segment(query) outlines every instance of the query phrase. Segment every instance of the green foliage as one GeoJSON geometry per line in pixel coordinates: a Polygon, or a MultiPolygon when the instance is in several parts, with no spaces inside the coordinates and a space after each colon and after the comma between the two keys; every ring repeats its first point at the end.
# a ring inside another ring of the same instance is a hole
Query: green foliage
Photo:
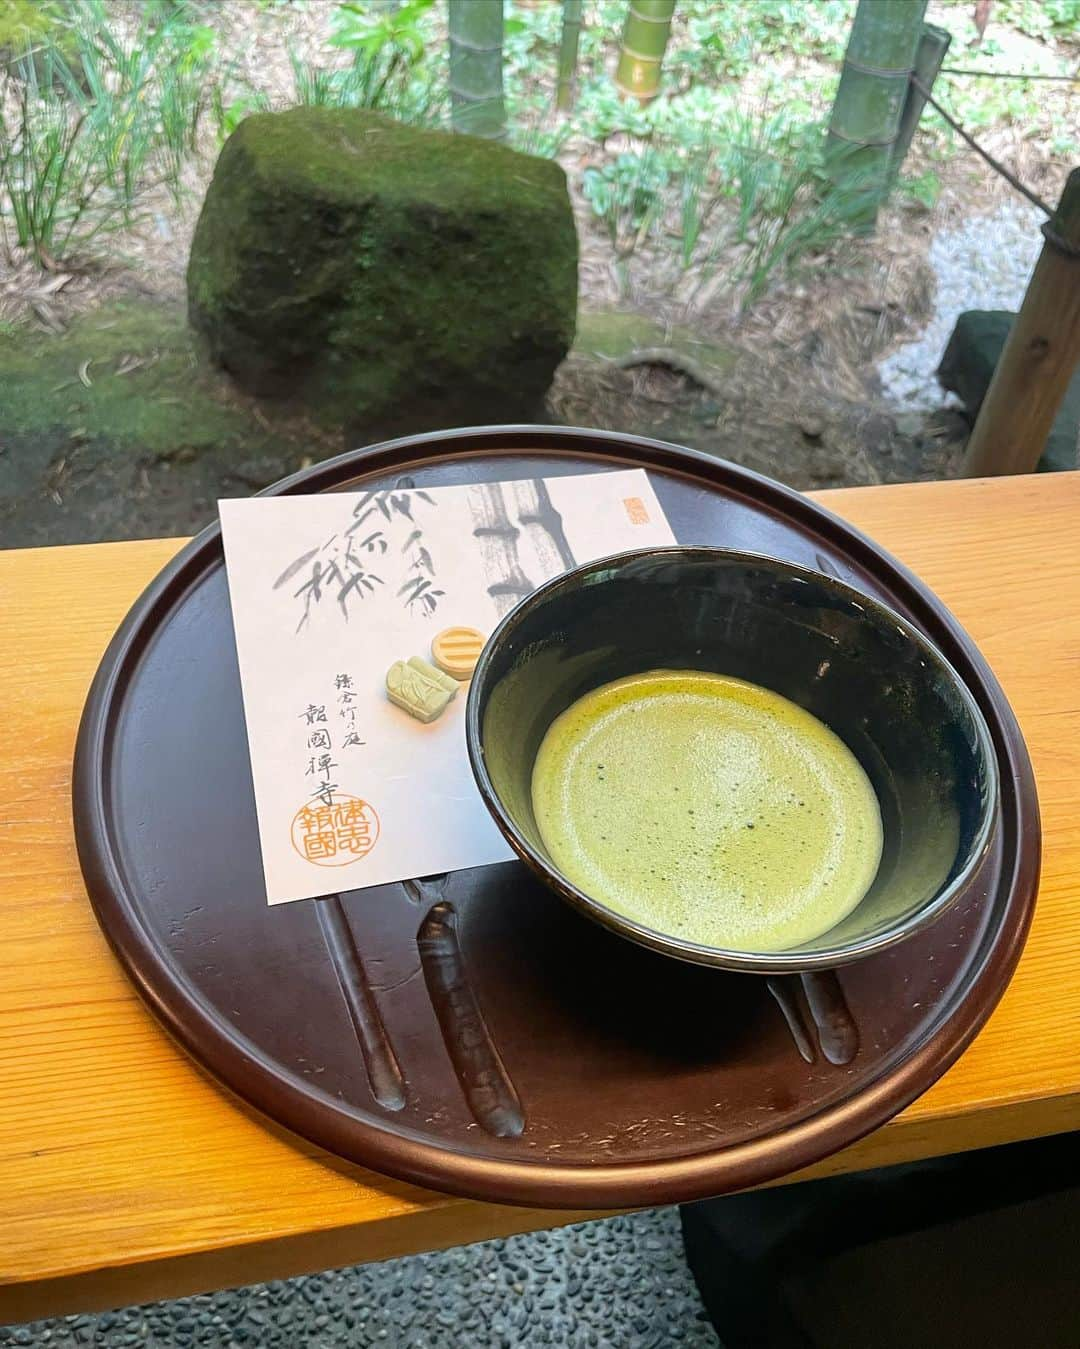
{"type": "Polygon", "coordinates": [[[338,6],[332,17],[330,45],[362,55],[369,60],[382,60],[391,65],[397,63],[414,66],[423,58],[425,48],[424,37],[420,24],[423,17],[432,6],[434,0],[407,0],[399,8],[373,11],[360,3],[345,3],[338,6]]]}
{"type": "Polygon", "coordinates": [[[1055,35],[1075,42],[1080,41],[1080,0],[1044,0],[1043,11],[1049,18],[1055,35]]]}
{"type": "Polygon", "coordinates": [[[509,140],[513,148],[539,158],[552,159],[556,158],[570,137],[571,127],[564,121],[536,121],[522,123],[509,129],[509,140]]]}
{"type": "Polygon", "coordinates": [[[686,24],[687,43],[675,44],[668,61],[669,79],[685,72],[694,78],[712,82],[743,77],[766,56],[801,56],[834,63],[841,57],[851,22],[854,0],[819,0],[811,5],[802,0],[757,0],[752,4],[715,3],[711,0],[691,0],[678,8],[686,24]]]}
{"type": "MultiPolygon", "coordinates": [[[[657,133],[639,152],[624,151],[602,165],[584,170],[582,192],[607,233],[620,266],[647,241],[672,253],[682,271],[695,273],[698,287],[724,268],[725,279],[746,305],[754,301],[779,277],[791,275],[856,231],[864,184],[851,178],[839,189],[823,173],[823,127],[762,106],[746,108],[729,101],[723,111],[715,109],[708,138],[690,130],[680,141],[657,133]]],[[[912,186],[913,194],[931,192],[931,175],[912,186]]]]}
{"type": "MultiPolygon", "coordinates": [[[[644,108],[616,92],[610,73],[626,14],[626,0],[584,0],[574,109],[566,115],[553,107],[563,7],[557,3],[520,7],[507,2],[503,46],[508,143],[540,158],[557,158],[567,146],[592,146],[577,185],[621,268],[648,243],[650,265],[702,278],[719,273],[750,296],[842,238],[852,194],[831,192],[819,175],[819,125],[830,104],[856,0],[677,0],[661,95],[644,108]]],[[[216,15],[234,10],[238,0],[139,0],[137,32],[118,24],[114,0],[0,0],[0,77],[4,123],[0,147],[0,218],[7,241],[49,256],[83,250],[98,234],[139,220],[148,190],[164,183],[176,192],[207,112],[224,139],[248,116],[272,106],[267,87],[240,79],[214,36],[216,15]]],[[[329,5],[329,50],[308,61],[293,53],[290,101],[307,106],[373,108],[417,126],[449,122],[443,0],[404,0],[395,7],[364,0],[329,5]]],[[[1017,64],[993,42],[1004,26],[1045,44],[1045,69],[1073,70],[1080,37],[1080,0],[995,0],[986,39],[976,44],[971,0],[934,5],[931,17],[954,33],[949,64],[997,69],[1017,64]]],[[[1011,124],[1022,135],[1037,134],[1057,158],[1077,155],[1075,121],[1046,110],[1067,108],[1070,86],[942,76],[935,92],[975,132],[1011,124]]],[[[935,163],[962,149],[954,136],[929,109],[919,130],[920,145],[935,163]]],[[[898,193],[929,210],[941,188],[936,173],[900,179],[898,193]]],[[[272,23],[309,0],[256,0],[261,23],[272,23]]]]}
{"type": "Polygon", "coordinates": [[[330,70],[304,62],[295,52],[290,52],[290,62],[293,74],[295,103],[302,106],[325,107],[336,107],[346,104],[347,95],[343,87],[351,75],[351,71],[330,70]]]}
{"type": "MultiPolygon", "coordinates": [[[[990,26],[981,41],[972,22],[972,7],[952,4],[941,7],[932,18],[953,35],[947,64],[991,72],[1037,70],[1043,73],[1075,74],[1075,51],[1068,51],[1069,44],[1080,44],[1080,0],[994,0],[990,26]],[[994,36],[1003,27],[1043,43],[1049,53],[1055,43],[1059,48],[1054,59],[1035,64],[1030,57],[1019,58],[994,36]]],[[[1074,125],[1075,84],[942,75],[935,86],[935,96],[967,127],[975,133],[991,128],[1014,126],[1026,137],[1041,128],[1053,143],[1060,141],[1059,123],[1074,125]]],[[[931,109],[926,110],[919,131],[935,140],[939,148],[953,153],[962,147],[957,137],[931,109]]]]}
{"type": "Polygon", "coordinates": [[[639,154],[624,153],[598,168],[586,168],[581,187],[594,213],[603,223],[618,257],[628,257],[647,234],[663,209],[670,172],[663,155],[651,147],[639,154]]]}
{"type": "Polygon", "coordinates": [[[438,124],[442,119],[446,99],[444,91],[425,76],[414,76],[404,69],[397,70],[364,53],[359,53],[350,67],[329,69],[305,63],[292,52],[290,56],[294,82],[294,104],[301,106],[364,108],[379,111],[401,122],[421,126],[438,124]]]}
{"type": "Polygon", "coordinates": [[[710,217],[721,198],[713,185],[715,181],[715,154],[708,150],[701,150],[689,157],[679,179],[678,208],[678,222],[679,258],[683,270],[688,270],[693,263],[710,217]]]}
{"type": "MultiPolygon", "coordinates": [[[[371,8],[358,1],[337,6],[332,15],[330,46],[352,54],[350,65],[330,67],[304,61],[295,51],[290,51],[294,105],[333,108],[345,107],[373,109],[413,125],[436,125],[443,119],[446,98],[439,75],[425,61],[427,47],[422,22],[435,0],[409,0],[394,11],[371,8]]],[[[247,116],[270,109],[270,101],[264,91],[246,86],[227,102],[219,86],[215,89],[214,114],[221,140],[230,135],[247,116]]]]}
{"type": "Polygon", "coordinates": [[[864,215],[864,206],[859,193],[851,183],[842,188],[826,182],[816,172],[801,177],[793,174],[783,180],[783,189],[773,207],[774,213],[763,218],[745,263],[737,275],[746,285],[743,303],[748,305],[764,294],[776,275],[797,275],[806,263],[821,258],[834,246],[856,233],[864,215]]]}
{"type": "Polygon", "coordinates": [[[1080,0],[997,0],[995,19],[1005,23],[1029,37],[1043,39],[1052,37],[1080,43],[1080,0]]]}
{"type": "Polygon", "coordinates": [[[901,178],[898,185],[900,192],[928,211],[933,209],[939,199],[941,191],[941,181],[939,176],[934,170],[927,170],[918,176],[901,178]]]}
{"type": "Polygon", "coordinates": [[[644,108],[634,100],[622,97],[604,73],[599,78],[595,77],[582,81],[576,120],[589,139],[602,142],[619,133],[639,137],[649,137],[655,128],[655,121],[665,102],[658,101],[644,108]]]}
{"type": "MultiPolygon", "coordinates": [[[[598,152],[581,176],[580,189],[622,268],[645,243],[689,273],[706,278],[720,271],[750,299],[778,277],[795,272],[836,245],[857,220],[858,183],[835,189],[821,175],[821,122],[831,103],[855,8],[855,0],[755,0],[678,0],[661,96],[645,108],[617,94],[609,71],[626,13],[625,0],[585,0],[578,58],[577,96],[572,114],[560,119],[550,106],[560,35],[561,5],[509,8],[504,44],[505,78],[511,141],[538,154],[557,154],[561,144],[555,128],[565,126],[567,139],[591,142],[598,152]],[[750,98],[737,87],[743,79],[755,89],[750,98]],[[773,81],[761,78],[762,67],[777,69],[773,81]]],[[[976,129],[1010,123],[1024,129],[1039,123],[1046,85],[941,77],[941,98],[976,129]]],[[[1060,41],[1073,22],[1080,0],[995,0],[993,21],[1060,41]]],[[[938,6],[934,19],[953,30],[952,61],[1002,68],[990,37],[976,46],[971,3],[938,6]]],[[[899,193],[924,209],[932,208],[942,185],[933,171],[900,182],[899,193]]],[[[923,142],[938,156],[959,146],[930,111],[923,122],[923,142]]],[[[1051,139],[1055,154],[1065,154],[1073,136],[1059,133],[1051,139]]]]}
{"type": "Polygon", "coordinates": [[[101,0],[82,0],[65,22],[18,48],[0,76],[3,125],[0,141],[0,227],[6,246],[30,249],[40,259],[57,259],[84,250],[98,234],[133,225],[147,191],[162,183],[178,194],[183,163],[194,149],[199,121],[206,105],[206,75],[214,44],[213,32],[192,22],[188,5],[176,4],[167,12],[148,8],[137,31],[126,41],[113,32],[107,7],[101,0]]]}
{"type": "Polygon", "coordinates": [[[714,274],[719,259],[730,254],[739,259],[730,270],[730,282],[743,287],[743,304],[754,302],[777,276],[795,275],[808,259],[821,254],[855,232],[861,206],[861,183],[851,178],[839,188],[825,175],[823,161],[824,128],[815,122],[805,123],[793,118],[787,109],[773,114],[767,107],[748,109],[733,107],[723,128],[717,154],[717,174],[720,191],[731,198],[731,209],[722,215],[720,226],[714,231],[701,270],[706,279],[714,274]]]}
{"type": "Polygon", "coordinates": [[[232,134],[245,118],[256,113],[268,111],[270,107],[270,99],[264,91],[249,88],[230,101],[225,101],[225,87],[220,83],[216,83],[212,89],[211,105],[219,139],[223,140],[232,134]]]}

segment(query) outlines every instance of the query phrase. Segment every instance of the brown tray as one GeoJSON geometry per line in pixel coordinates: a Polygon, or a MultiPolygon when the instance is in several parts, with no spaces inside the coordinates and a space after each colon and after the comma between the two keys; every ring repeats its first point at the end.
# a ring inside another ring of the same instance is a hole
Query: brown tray
{"type": "Polygon", "coordinates": [[[645,465],[679,541],[766,551],[836,575],[882,598],[928,632],[968,683],[988,720],[1000,760],[1002,797],[994,845],[968,891],[936,926],[898,948],[831,975],[769,981],[683,965],[632,945],[579,917],[513,863],[269,908],[265,904],[241,695],[219,528],[209,528],[180,553],[137,602],[105,654],[85,707],[75,760],[74,815],[80,859],[98,919],[139,991],[169,1031],[221,1082],[277,1122],[344,1158],[423,1185],[485,1199],[549,1206],[627,1206],[690,1200],[767,1180],[818,1160],[872,1130],[923,1092],[963,1052],[998,1000],[1018,959],[1033,908],[1039,865],[1039,821],[1030,761],[1004,695],[970,641],[932,593],[867,539],[797,494],[751,473],[687,450],[621,435],[527,427],[459,431],[400,440],[315,466],[270,489],[274,495],[392,485],[405,476],[424,486],[645,465]]]}

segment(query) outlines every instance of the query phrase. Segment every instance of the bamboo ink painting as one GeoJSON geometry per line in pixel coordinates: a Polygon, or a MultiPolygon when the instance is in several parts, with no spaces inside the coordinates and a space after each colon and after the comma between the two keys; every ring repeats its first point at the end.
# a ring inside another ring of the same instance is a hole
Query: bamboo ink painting
{"type": "Polygon", "coordinates": [[[481,802],[468,764],[464,734],[465,681],[438,718],[423,724],[386,697],[387,668],[415,656],[430,662],[432,641],[442,628],[458,624],[486,634],[537,585],[583,562],[631,548],[676,542],[644,470],[420,489],[407,478],[387,490],[220,501],[219,505],[268,902],[275,904],[507,860],[511,854],[481,802]]]}

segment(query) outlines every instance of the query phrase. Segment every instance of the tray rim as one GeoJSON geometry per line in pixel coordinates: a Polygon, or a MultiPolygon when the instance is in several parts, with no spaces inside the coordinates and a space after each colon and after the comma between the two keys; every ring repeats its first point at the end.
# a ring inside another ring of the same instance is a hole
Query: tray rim
{"type": "Polygon", "coordinates": [[[469,1198],[547,1207],[604,1208],[686,1201],[762,1183],[819,1161],[871,1132],[916,1099],[957,1060],[986,1022],[1007,986],[1027,938],[1037,892],[1041,845],[1034,775],[1018,724],[999,684],[975,645],[941,601],[906,567],[832,512],[761,474],[669,442],[582,428],[512,425],[451,429],[390,440],[344,453],[297,472],[256,495],[273,496],[332,490],[363,476],[408,469],[426,461],[464,460],[517,452],[654,469],[750,499],[758,507],[822,534],[866,575],[882,571],[920,628],[931,619],[930,637],[959,669],[987,718],[1002,772],[997,829],[1006,833],[997,895],[1005,894],[998,923],[982,931],[959,1002],[951,1001],[901,1061],[850,1096],[766,1137],[679,1157],[598,1164],[483,1158],[390,1131],[341,1108],[239,1034],[204,1001],[143,922],[138,903],[114,853],[106,803],[112,713],[133,674],[143,632],[152,632],[175,599],[224,561],[219,523],[211,524],[182,548],[136,599],[105,651],[88,693],[77,736],[72,784],[73,819],[79,860],[97,921],[137,990],[170,1035],[224,1087],[277,1125],[348,1161],[415,1184],[469,1198]]]}

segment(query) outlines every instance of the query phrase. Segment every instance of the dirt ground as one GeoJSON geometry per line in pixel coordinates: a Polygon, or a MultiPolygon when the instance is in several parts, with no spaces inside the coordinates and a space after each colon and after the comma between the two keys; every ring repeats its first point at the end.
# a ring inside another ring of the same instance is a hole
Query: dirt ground
{"type": "MultiPolygon", "coordinates": [[[[0,546],[11,547],[191,533],[215,519],[217,498],[246,494],[345,447],[320,429],[239,394],[227,378],[204,366],[186,325],[181,293],[145,293],[127,284],[82,313],[69,312],[61,322],[24,329],[0,339],[0,546]]],[[[933,417],[898,413],[874,391],[872,366],[859,367],[844,353],[861,340],[874,350],[891,326],[890,309],[866,306],[854,324],[847,319],[798,329],[790,339],[738,340],[727,330],[720,341],[631,309],[582,312],[576,347],[558,371],[545,407],[547,421],[657,437],[730,459],[801,489],[947,476],[953,471],[967,429],[955,412],[933,417]]]]}
{"type": "MultiPolygon", "coordinates": [[[[553,423],[600,428],[662,438],[732,460],[801,489],[941,477],[954,473],[967,429],[955,412],[929,416],[899,412],[881,396],[873,362],[927,314],[930,284],[924,258],[931,231],[927,217],[898,210],[887,213],[878,235],[822,268],[818,276],[765,298],[747,314],[692,312],[650,284],[648,258],[637,260],[632,293],[618,301],[615,283],[586,220],[580,220],[582,305],[575,348],[557,372],[543,415],[553,423]]],[[[24,314],[0,341],[0,546],[11,547],[193,532],[215,519],[217,498],[255,491],[307,462],[347,448],[321,431],[239,394],[226,378],[205,367],[185,325],[183,280],[188,242],[187,233],[155,244],[153,257],[80,273],[7,273],[9,308],[19,302],[24,314]]]]}
{"type": "MultiPolygon", "coordinates": [[[[0,397],[0,547],[16,547],[192,533],[214,520],[219,497],[246,495],[340,448],[323,432],[238,395],[225,378],[191,363],[181,307],[146,306],[127,338],[149,335],[154,344],[101,349],[101,334],[76,323],[68,334],[48,337],[49,353],[33,360],[33,376],[7,371],[0,397]],[[6,414],[20,398],[41,413],[12,422],[6,414]],[[95,387],[124,385],[130,396],[95,399],[95,387]],[[149,392],[157,414],[149,421],[139,413],[149,392]]],[[[771,369],[740,353],[723,375],[693,359],[695,368],[718,383],[713,390],[661,360],[622,368],[609,357],[575,350],[559,370],[547,402],[551,423],[588,426],[657,437],[727,458],[801,489],[949,476],[966,432],[957,414],[904,417],[875,402],[841,396],[812,386],[813,343],[806,354],[771,369]]],[[[108,322],[115,310],[105,306],[84,322],[108,322]]],[[[663,348],[677,361],[686,347],[663,348]]]]}

